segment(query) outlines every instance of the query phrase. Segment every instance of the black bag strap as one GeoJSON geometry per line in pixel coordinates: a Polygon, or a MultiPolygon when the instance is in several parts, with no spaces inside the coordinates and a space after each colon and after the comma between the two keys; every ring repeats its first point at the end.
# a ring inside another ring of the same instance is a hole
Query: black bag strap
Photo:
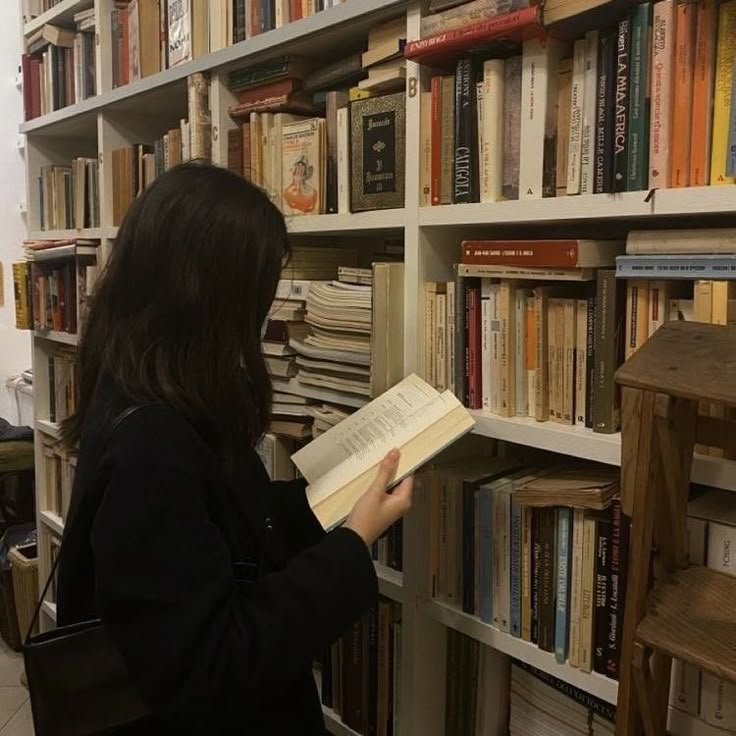
{"type": "MultiPolygon", "coordinates": [[[[28,645],[31,639],[32,633],[38,621],[42,606],[58,568],[62,553],[63,545],[63,539],[62,543],[40,597],[38,601],[28,630],[25,639],[25,644],[28,645]]],[[[142,408],[144,405],[137,405],[126,408],[116,416],[112,423],[111,428],[102,450],[103,454],[119,427],[132,415],[142,408]]]]}

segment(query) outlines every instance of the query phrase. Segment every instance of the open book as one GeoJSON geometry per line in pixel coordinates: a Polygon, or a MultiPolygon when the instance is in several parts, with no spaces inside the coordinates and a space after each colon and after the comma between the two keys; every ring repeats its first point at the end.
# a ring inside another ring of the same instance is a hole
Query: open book
{"type": "Polygon", "coordinates": [[[397,448],[402,452],[395,480],[397,484],[474,427],[474,419],[450,391],[439,392],[415,375],[411,375],[293,455],[292,460],[309,483],[307,492],[310,506],[325,529],[333,528],[347,517],[353,506],[374,480],[381,462],[390,449],[397,448]]]}

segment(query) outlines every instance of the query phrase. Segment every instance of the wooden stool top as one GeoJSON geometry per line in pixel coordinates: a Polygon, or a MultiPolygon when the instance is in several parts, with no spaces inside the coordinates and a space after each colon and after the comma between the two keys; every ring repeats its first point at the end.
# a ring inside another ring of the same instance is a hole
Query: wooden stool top
{"type": "Polygon", "coordinates": [[[736,407],[736,328],[691,322],[672,321],[664,324],[619,370],[616,375],[617,382],[626,387],[666,394],[686,399],[711,401],[736,407]]]}

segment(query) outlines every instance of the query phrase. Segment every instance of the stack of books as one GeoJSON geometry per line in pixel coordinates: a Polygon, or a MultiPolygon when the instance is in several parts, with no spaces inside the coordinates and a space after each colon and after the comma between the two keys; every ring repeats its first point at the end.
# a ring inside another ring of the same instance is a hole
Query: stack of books
{"type": "Polygon", "coordinates": [[[112,151],[113,207],[113,225],[120,225],[125,214],[136,196],[146,189],[159,175],[180,163],[194,160],[208,162],[211,158],[211,114],[209,96],[210,84],[208,75],[197,73],[188,77],[188,119],[181,119],[179,128],[170,130],[152,143],[138,143],[112,151]]]}
{"type": "Polygon", "coordinates": [[[373,92],[391,92],[404,88],[406,76],[406,60],[403,55],[404,48],[406,41],[406,21],[404,17],[400,17],[392,21],[376,26],[369,31],[366,51],[362,55],[362,68],[367,71],[367,77],[358,83],[358,89],[373,92]]]}
{"type": "Polygon", "coordinates": [[[363,735],[398,733],[398,688],[401,681],[401,657],[402,638],[401,605],[380,597],[378,604],[354,624],[324,655],[317,664],[317,675],[323,705],[334,712],[346,726],[363,735]]]}
{"type": "Polygon", "coordinates": [[[617,679],[626,584],[629,527],[618,500],[618,470],[588,463],[550,464],[544,458],[534,467],[514,459],[468,458],[452,463],[439,463],[424,471],[429,493],[430,537],[429,584],[433,596],[514,637],[536,644],[541,650],[553,653],[559,663],[617,679]]]}
{"type": "Polygon", "coordinates": [[[736,0],[681,3],[671,0],[640,3],[614,26],[592,31],[571,44],[542,34],[537,7],[479,0],[446,11],[449,22],[441,28],[435,15],[423,20],[424,30],[436,34],[405,45],[406,57],[437,67],[456,65],[454,74],[432,76],[431,91],[422,94],[422,132],[421,189],[423,206],[694,186],[733,184],[736,180],[732,92],[736,0]]]}
{"type": "Polygon", "coordinates": [[[615,707],[575,687],[522,662],[514,660],[511,666],[511,686],[509,736],[527,736],[539,733],[560,735],[577,734],[588,736],[612,736],[615,732],[615,707]]]}
{"type": "Polygon", "coordinates": [[[63,332],[69,334],[77,334],[77,264],[73,258],[46,264],[42,262],[32,264],[31,272],[33,325],[35,330],[63,332]]]}
{"type": "Polygon", "coordinates": [[[71,166],[50,165],[42,167],[38,181],[40,208],[40,230],[62,230],[100,227],[99,176],[99,162],[97,158],[87,158],[81,157],[73,160],[71,166]]]}
{"type": "Polygon", "coordinates": [[[47,488],[48,510],[56,514],[64,521],[68,513],[77,463],[77,453],[66,449],[57,443],[44,439],[43,446],[43,453],[48,472],[48,484],[47,488]]]}
{"type": "Polygon", "coordinates": [[[84,100],[96,94],[96,84],[95,43],[96,29],[94,9],[79,12],[73,17],[77,31],[46,24],[25,41],[25,52],[22,58],[23,86],[25,119],[30,120],[84,100]]]}

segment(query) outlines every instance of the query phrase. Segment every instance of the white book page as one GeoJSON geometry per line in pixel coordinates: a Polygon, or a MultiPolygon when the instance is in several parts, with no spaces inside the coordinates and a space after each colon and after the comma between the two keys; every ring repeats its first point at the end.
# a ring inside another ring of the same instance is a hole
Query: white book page
{"type": "Polygon", "coordinates": [[[401,446],[425,430],[448,413],[460,403],[449,391],[441,394],[415,375],[411,375],[385,393],[295,454],[291,459],[310,484],[310,503],[315,504],[375,465],[392,449],[401,446]]]}

